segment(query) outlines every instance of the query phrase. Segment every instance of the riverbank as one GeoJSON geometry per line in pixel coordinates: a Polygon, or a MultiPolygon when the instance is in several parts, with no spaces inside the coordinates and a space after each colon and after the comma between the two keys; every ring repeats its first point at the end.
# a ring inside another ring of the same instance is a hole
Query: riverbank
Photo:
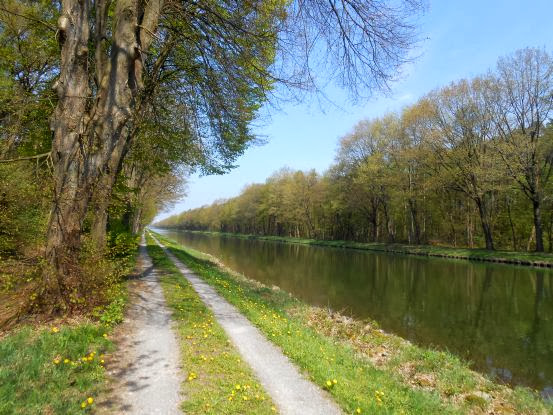
{"type": "Polygon", "coordinates": [[[551,405],[544,403],[538,394],[526,388],[510,388],[499,384],[471,370],[466,363],[449,353],[418,347],[396,336],[385,333],[373,322],[357,321],[337,313],[304,304],[276,287],[270,288],[245,278],[223,267],[215,258],[181,246],[161,237],[175,255],[234,305],[276,344],[299,366],[306,371],[314,382],[327,389],[346,413],[353,413],[358,409],[363,413],[520,413],[528,414],[553,413],[551,405]]]}
{"type": "Polygon", "coordinates": [[[207,234],[247,239],[262,240],[278,242],[318,246],[375,251],[411,255],[457,259],[500,263],[549,268],[553,268],[553,254],[546,253],[503,251],[492,251],[484,249],[470,248],[459,248],[425,245],[415,245],[379,243],[366,243],[347,241],[335,241],[259,235],[226,233],[222,232],[204,231],[186,231],[193,233],[207,234]]]}

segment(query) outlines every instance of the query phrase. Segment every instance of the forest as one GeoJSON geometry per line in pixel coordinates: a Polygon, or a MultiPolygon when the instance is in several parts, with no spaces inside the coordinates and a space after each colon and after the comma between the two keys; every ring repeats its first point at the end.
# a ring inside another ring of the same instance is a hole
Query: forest
{"type": "Polygon", "coordinates": [[[315,171],[295,171],[285,168],[274,173],[265,183],[247,185],[239,196],[181,213],[159,222],[159,226],[235,233],[367,242],[399,242],[413,244],[440,244],[453,246],[540,252],[553,250],[553,206],[551,173],[553,166],[553,59],[547,51],[537,48],[526,48],[499,59],[495,68],[480,76],[459,80],[430,92],[398,113],[388,113],[378,118],[362,120],[340,139],[333,165],[321,175],[315,171]]]}

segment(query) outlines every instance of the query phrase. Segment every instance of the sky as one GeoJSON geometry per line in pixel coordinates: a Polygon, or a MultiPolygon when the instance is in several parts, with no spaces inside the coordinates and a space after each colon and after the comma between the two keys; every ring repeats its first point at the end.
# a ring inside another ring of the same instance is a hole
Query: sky
{"type": "Polygon", "coordinates": [[[251,147],[236,162],[237,167],[226,175],[206,176],[193,175],[187,179],[187,195],[172,208],[159,214],[156,220],[190,209],[209,204],[216,200],[237,196],[247,184],[264,182],[272,173],[284,167],[305,170],[314,169],[322,173],[333,163],[339,139],[351,131],[354,125],[363,119],[375,118],[413,103],[419,98],[432,90],[463,78],[470,78],[484,73],[495,66],[498,58],[525,47],[545,47],[548,52],[553,53],[553,0],[428,0],[429,7],[426,13],[419,21],[422,41],[416,53],[418,57],[415,62],[404,69],[400,80],[391,85],[391,95],[375,95],[371,100],[352,105],[347,99],[347,94],[335,87],[329,86],[325,93],[336,105],[320,105],[312,99],[302,104],[285,105],[278,111],[271,111],[271,116],[255,129],[256,133],[264,138],[265,144],[251,147]]]}

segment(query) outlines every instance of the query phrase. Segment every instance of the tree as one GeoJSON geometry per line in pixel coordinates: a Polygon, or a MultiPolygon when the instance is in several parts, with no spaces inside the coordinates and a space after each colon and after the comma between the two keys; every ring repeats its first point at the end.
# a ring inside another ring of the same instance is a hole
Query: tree
{"type": "Polygon", "coordinates": [[[553,60],[549,54],[541,49],[526,48],[499,60],[495,75],[495,91],[488,96],[488,105],[493,113],[492,118],[496,125],[498,136],[501,140],[497,147],[507,171],[527,198],[532,203],[536,244],[535,249],[541,253],[544,249],[543,240],[542,207],[544,196],[543,192],[551,173],[553,154],[550,140],[545,139],[544,131],[553,109],[553,60]]]}
{"type": "Polygon", "coordinates": [[[392,156],[397,169],[402,173],[399,186],[406,197],[409,214],[410,226],[409,242],[413,241],[416,244],[420,244],[425,238],[422,231],[420,221],[420,206],[424,201],[427,179],[429,172],[426,165],[430,159],[429,155],[432,118],[433,110],[428,100],[422,100],[404,110],[401,115],[401,135],[394,153],[392,156]]]}
{"type": "Polygon", "coordinates": [[[493,122],[487,111],[484,98],[489,87],[490,80],[482,78],[476,78],[471,81],[462,80],[453,84],[428,97],[434,104],[435,125],[437,130],[433,140],[435,152],[439,166],[450,172],[452,188],[465,194],[476,204],[478,211],[487,249],[494,250],[491,223],[491,215],[490,202],[496,188],[498,179],[494,174],[494,167],[498,164],[494,161],[493,142],[495,131],[493,122]]]}

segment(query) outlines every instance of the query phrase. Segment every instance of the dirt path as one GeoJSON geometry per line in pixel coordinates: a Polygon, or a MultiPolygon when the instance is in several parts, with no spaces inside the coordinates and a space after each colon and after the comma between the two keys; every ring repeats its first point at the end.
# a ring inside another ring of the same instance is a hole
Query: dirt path
{"type": "Polygon", "coordinates": [[[341,412],[337,405],[317,386],[305,378],[300,372],[279,349],[264,337],[259,330],[255,327],[233,306],[217,294],[213,288],[204,282],[187,268],[160,243],[156,240],[190,283],[203,301],[211,308],[218,322],[223,328],[244,359],[252,368],[262,385],[278,407],[280,413],[286,415],[298,414],[306,415],[310,414],[317,415],[323,414],[327,415],[340,414],[341,412]]]}
{"type": "Polygon", "coordinates": [[[100,413],[110,413],[140,415],[162,414],[167,415],[180,414],[179,405],[182,399],[180,395],[181,376],[179,347],[176,336],[171,328],[171,313],[167,308],[157,274],[147,253],[143,238],[140,246],[138,267],[141,271],[136,281],[130,283],[130,309],[124,321],[117,331],[115,342],[119,345],[113,357],[114,361],[108,361],[108,372],[113,380],[113,388],[107,400],[100,403],[100,413]]]}

